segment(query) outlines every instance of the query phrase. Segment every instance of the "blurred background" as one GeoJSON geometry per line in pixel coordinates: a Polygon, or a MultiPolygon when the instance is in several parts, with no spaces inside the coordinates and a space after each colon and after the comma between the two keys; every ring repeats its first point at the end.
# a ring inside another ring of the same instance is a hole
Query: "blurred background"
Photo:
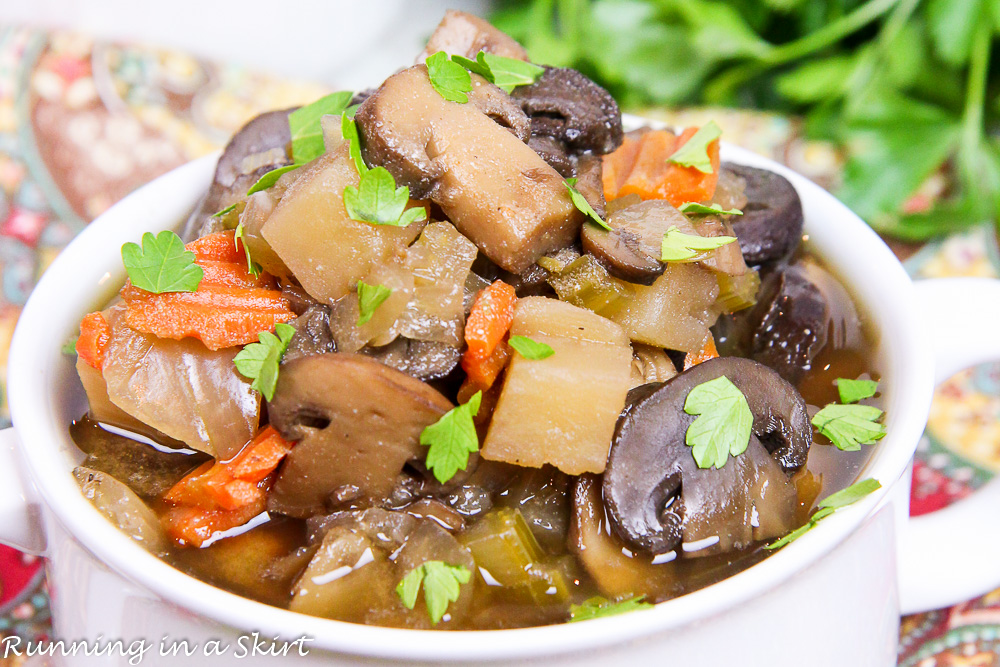
{"type": "MultiPolygon", "coordinates": [[[[881,233],[915,278],[954,275],[1000,277],[996,227],[1000,205],[1000,49],[1000,0],[372,0],[362,3],[333,0],[137,2],[133,0],[0,0],[0,377],[6,366],[7,345],[18,315],[38,277],[80,229],[128,192],[182,163],[220,147],[243,123],[262,111],[310,102],[330,90],[368,88],[411,61],[448,7],[484,15],[524,44],[535,62],[578,68],[612,91],[625,109],[683,126],[714,120],[724,129],[723,138],[788,164],[837,194],[881,233]]],[[[914,469],[912,512],[930,512],[968,494],[1000,470],[1000,366],[993,364],[965,371],[940,387],[914,469]]],[[[904,667],[1000,666],[1000,591],[955,607],[903,619],[899,663],[904,667]]],[[[0,547],[0,632],[42,638],[48,631],[48,601],[42,561],[0,547]]],[[[6,385],[0,380],[0,425],[6,425],[6,385]]]]}

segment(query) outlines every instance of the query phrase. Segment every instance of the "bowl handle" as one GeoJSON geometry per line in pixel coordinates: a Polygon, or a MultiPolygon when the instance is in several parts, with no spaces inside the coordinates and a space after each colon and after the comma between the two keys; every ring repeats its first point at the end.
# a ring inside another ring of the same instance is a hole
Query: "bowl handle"
{"type": "MultiPolygon", "coordinates": [[[[900,602],[903,613],[913,613],[946,607],[981,595],[1000,586],[1000,475],[968,497],[934,513],[911,518],[899,537],[900,602]]],[[[948,278],[915,281],[920,320],[930,336],[935,366],[935,382],[939,383],[970,366],[1000,359],[1000,280],[973,278],[948,278]]]]}
{"type": "Polygon", "coordinates": [[[19,440],[14,428],[0,429],[0,543],[5,544],[34,555],[41,555],[45,549],[45,537],[40,518],[40,509],[37,503],[31,502],[29,494],[33,490],[22,475],[18,459],[19,440]]]}

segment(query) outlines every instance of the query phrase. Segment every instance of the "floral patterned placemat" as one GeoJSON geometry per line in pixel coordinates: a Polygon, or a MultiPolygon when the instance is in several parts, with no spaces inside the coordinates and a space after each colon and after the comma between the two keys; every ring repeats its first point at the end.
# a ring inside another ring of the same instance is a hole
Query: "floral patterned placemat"
{"type": "MultiPolygon", "coordinates": [[[[9,342],[18,315],[39,276],[78,231],[122,196],[166,171],[218,147],[248,119],[265,110],[309,102],[327,90],[322,85],[278,80],[236,67],[202,61],[183,54],[130,45],[96,42],[82,34],[0,26],[0,426],[8,425],[5,375],[9,342]]],[[[1000,469],[1000,363],[963,371],[939,388],[914,470],[911,513],[931,512],[971,493],[1000,469]]],[[[1000,667],[1000,590],[952,608],[904,618],[899,648],[901,667],[1000,667]]],[[[729,140],[785,163],[828,188],[836,185],[842,158],[830,145],[802,140],[796,122],[769,114],[730,110],[652,111],[647,112],[679,124],[704,122],[710,115],[723,127],[729,140]]],[[[43,560],[0,546],[0,634],[13,633],[32,639],[45,637],[50,629],[43,560]]],[[[919,248],[894,247],[914,277],[957,275],[1000,276],[1000,254],[993,230],[979,229],[919,248]]],[[[938,178],[931,178],[909,204],[915,208],[925,206],[944,187],[938,178]]]]}

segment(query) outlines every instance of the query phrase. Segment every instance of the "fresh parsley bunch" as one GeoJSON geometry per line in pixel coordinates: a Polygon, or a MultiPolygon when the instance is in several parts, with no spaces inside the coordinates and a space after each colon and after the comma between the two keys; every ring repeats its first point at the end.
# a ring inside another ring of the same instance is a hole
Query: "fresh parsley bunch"
{"type": "Polygon", "coordinates": [[[627,108],[650,104],[703,104],[754,107],[803,116],[807,136],[831,140],[845,149],[848,157],[839,196],[879,231],[906,240],[921,240],[1000,217],[1000,109],[995,47],[1000,29],[1000,0],[502,0],[493,22],[524,44],[535,62],[579,68],[610,90],[627,108]],[[948,176],[944,199],[933,209],[922,209],[913,193],[939,170],[948,176]]]}

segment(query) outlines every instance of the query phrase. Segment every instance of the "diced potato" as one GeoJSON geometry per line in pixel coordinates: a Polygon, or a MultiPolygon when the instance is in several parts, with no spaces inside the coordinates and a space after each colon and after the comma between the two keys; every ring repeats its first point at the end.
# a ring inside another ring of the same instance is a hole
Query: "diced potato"
{"type": "Polygon", "coordinates": [[[422,227],[422,223],[413,223],[405,228],[354,221],[349,217],[343,202],[343,192],[346,185],[358,186],[359,176],[346,148],[343,146],[303,168],[307,170],[290,186],[261,229],[261,234],[277,255],[292,272],[310,296],[324,302],[335,300],[345,295],[377,265],[383,263],[414,240],[422,227]]]}
{"type": "Polygon", "coordinates": [[[110,400],[125,412],[153,428],[196,449],[223,460],[233,457],[256,434],[259,418],[260,394],[250,388],[251,382],[236,371],[232,360],[241,348],[230,348],[212,351],[195,339],[170,340],[140,333],[128,327],[123,316],[109,316],[112,333],[106,352],[103,373],[110,400]]]}
{"type": "Polygon", "coordinates": [[[618,323],[632,340],[658,347],[688,352],[699,351],[709,334],[708,330],[718,316],[713,307],[719,290],[715,276],[711,271],[694,264],[673,264],[668,265],[663,274],[650,286],[633,285],[634,295],[610,318],[618,323]]]}
{"type": "Polygon", "coordinates": [[[555,354],[541,360],[529,360],[515,353],[508,367],[503,386],[481,453],[483,458],[535,468],[550,464],[571,475],[604,471],[613,432],[630,384],[632,354],[627,337],[618,325],[587,310],[546,297],[528,297],[518,300],[510,335],[527,337],[550,346],[555,354]]]}

